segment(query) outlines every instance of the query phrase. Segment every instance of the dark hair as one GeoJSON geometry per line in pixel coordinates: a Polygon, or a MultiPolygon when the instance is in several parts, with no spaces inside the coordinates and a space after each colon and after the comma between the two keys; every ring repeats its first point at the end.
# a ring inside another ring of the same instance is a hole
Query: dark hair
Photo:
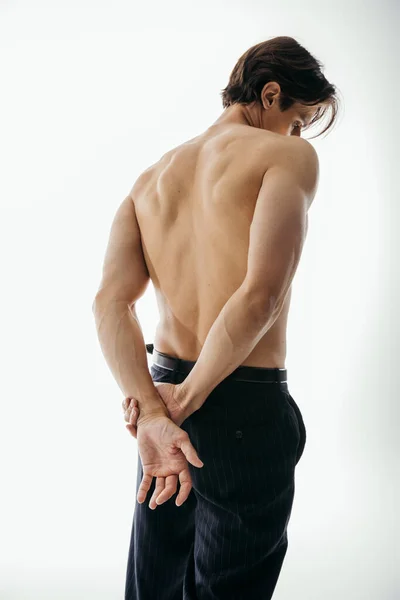
{"type": "Polygon", "coordinates": [[[247,104],[257,101],[261,104],[261,92],[265,84],[271,81],[276,81],[281,86],[281,93],[279,99],[279,106],[282,111],[289,109],[295,102],[310,105],[322,104],[306,129],[324,117],[329,107],[331,111],[331,117],[328,124],[319,135],[330,129],[336,119],[339,105],[337,94],[337,88],[326,79],[322,72],[323,64],[292,37],[278,36],[255,45],[250,48],[240,57],[231,73],[228,84],[221,93],[224,108],[236,103],[247,104]]]}

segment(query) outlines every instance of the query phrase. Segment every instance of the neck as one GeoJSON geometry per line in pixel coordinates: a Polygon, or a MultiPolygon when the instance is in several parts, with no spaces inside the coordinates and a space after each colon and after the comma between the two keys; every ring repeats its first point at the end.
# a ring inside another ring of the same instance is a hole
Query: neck
{"type": "Polygon", "coordinates": [[[238,124],[243,124],[254,127],[260,127],[261,123],[257,113],[246,105],[234,104],[225,109],[221,115],[214,123],[214,125],[221,124],[227,124],[231,123],[238,124]]]}

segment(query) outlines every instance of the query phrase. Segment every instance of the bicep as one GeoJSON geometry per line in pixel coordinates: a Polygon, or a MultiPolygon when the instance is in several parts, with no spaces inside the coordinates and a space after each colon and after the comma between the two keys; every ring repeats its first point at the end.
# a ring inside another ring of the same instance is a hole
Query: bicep
{"type": "Polygon", "coordinates": [[[97,295],[106,296],[112,299],[126,300],[128,304],[133,304],[142,296],[149,282],[149,275],[142,250],[140,229],[137,221],[134,202],[130,194],[121,203],[114,216],[111,226],[103,264],[102,277],[97,295]]]}
{"type": "Polygon", "coordinates": [[[307,212],[315,193],[318,175],[314,164],[314,174],[310,170],[308,175],[304,175],[304,165],[291,166],[278,164],[268,169],[264,176],[257,200],[250,231],[247,271],[243,285],[254,299],[255,305],[269,311],[272,307],[280,311],[298,266],[307,232],[308,220],[307,212]]]}

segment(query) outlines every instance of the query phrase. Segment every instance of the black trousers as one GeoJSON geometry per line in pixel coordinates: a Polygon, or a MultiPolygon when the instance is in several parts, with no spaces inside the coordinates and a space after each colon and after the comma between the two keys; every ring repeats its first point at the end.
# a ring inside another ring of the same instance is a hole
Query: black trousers
{"type": "MultiPolygon", "coordinates": [[[[272,598],[288,546],[287,530],[295,492],[295,467],[303,452],[306,440],[306,430],[300,410],[288,390],[285,370],[241,366],[216,387],[199,410],[193,413],[182,424],[204,465],[201,469],[189,464],[193,485],[188,499],[179,508],[175,504],[176,494],[153,511],[147,506],[155,487],[155,477],[144,504],[135,504],[126,575],[125,600],[268,600],[272,598]],[[265,377],[272,379],[278,374],[281,380],[265,381],[265,377]],[[235,379],[240,372],[246,379],[235,379]]],[[[168,367],[152,363],[151,372],[154,381],[181,383],[187,375],[188,361],[170,358],[168,367]],[[186,370],[179,369],[185,363],[186,370]]],[[[137,491],[142,478],[142,465],[138,452],[137,491]]],[[[154,350],[153,360],[164,356],[154,350]]],[[[153,353],[153,344],[147,344],[148,352],[153,353]]]]}

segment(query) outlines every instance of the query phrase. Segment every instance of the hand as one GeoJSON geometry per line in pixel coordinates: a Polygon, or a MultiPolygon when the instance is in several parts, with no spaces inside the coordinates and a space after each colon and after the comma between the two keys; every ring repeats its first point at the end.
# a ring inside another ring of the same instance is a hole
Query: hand
{"type": "Polygon", "coordinates": [[[137,438],[137,423],[139,415],[139,408],[137,399],[126,397],[122,403],[122,407],[124,412],[124,418],[128,423],[126,427],[133,437],[137,438]]]}
{"type": "MultiPolygon", "coordinates": [[[[171,475],[168,477],[157,477],[155,489],[148,506],[153,509],[168,500],[175,492],[177,488],[178,479],[178,475],[171,475]]],[[[137,422],[139,417],[140,411],[137,400],[132,398],[126,397],[122,404],[125,416],[125,420],[128,421],[127,428],[129,430],[133,437],[137,438],[137,422]]]]}
{"type": "MultiPolygon", "coordinates": [[[[154,382],[160,397],[163,401],[165,407],[174,423],[179,426],[191,413],[183,404],[181,398],[183,394],[180,394],[181,384],[176,385],[162,382],[154,382]]],[[[157,477],[155,489],[148,506],[153,509],[166,501],[175,493],[177,488],[178,476],[175,474],[168,477],[157,477]]],[[[125,419],[128,423],[126,427],[133,437],[137,438],[137,427],[140,414],[140,408],[136,399],[127,397],[122,403],[125,419]]],[[[187,496],[190,494],[191,484],[187,496]]]]}
{"type": "Polygon", "coordinates": [[[180,426],[190,415],[189,407],[182,401],[181,384],[173,384],[165,382],[153,382],[161,399],[168,410],[170,418],[176,425],[180,426]]]}
{"type": "MultiPolygon", "coordinates": [[[[178,475],[170,475],[167,479],[163,477],[157,477],[155,489],[148,506],[153,509],[167,500],[174,494],[177,488],[178,479],[178,475]],[[164,493],[160,495],[162,491],[164,493]]],[[[122,403],[122,406],[124,411],[125,419],[128,423],[126,427],[133,437],[137,438],[137,422],[140,414],[140,410],[137,399],[126,397],[122,403]]]]}
{"type": "Polygon", "coordinates": [[[203,464],[190,441],[188,434],[167,417],[163,415],[150,415],[142,418],[137,429],[138,448],[143,468],[143,478],[138,490],[137,499],[140,504],[144,501],[152,483],[153,477],[157,477],[157,484],[149,504],[151,509],[171,498],[177,490],[177,477],[181,483],[176,503],[179,507],[189,496],[192,486],[192,482],[188,463],[201,468],[203,464]]]}
{"type": "MultiPolygon", "coordinates": [[[[155,387],[168,412],[170,418],[176,425],[180,426],[192,413],[189,406],[185,405],[182,399],[181,384],[174,384],[163,382],[154,382],[155,387]]],[[[125,419],[130,425],[126,426],[135,438],[137,437],[136,428],[136,424],[139,413],[138,400],[128,397],[123,400],[122,406],[125,414],[125,419]]]]}

